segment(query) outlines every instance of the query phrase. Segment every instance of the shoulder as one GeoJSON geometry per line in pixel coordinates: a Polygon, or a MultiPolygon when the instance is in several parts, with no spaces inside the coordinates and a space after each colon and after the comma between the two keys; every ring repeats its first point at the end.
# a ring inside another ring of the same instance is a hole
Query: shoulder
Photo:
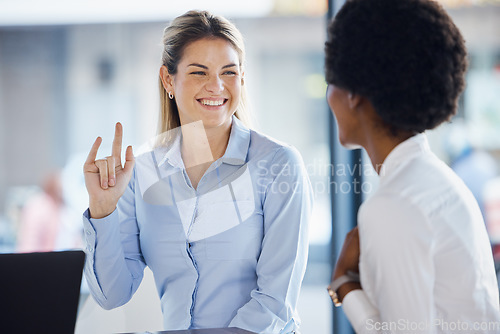
{"type": "Polygon", "coordinates": [[[135,157],[134,174],[138,172],[155,170],[154,169],[154,151],[149,151],[145,152],[141,152],[141,153],[136,155],[135,157]]]}
{"type": "Polygon", "coordinates": [[[433,235],[439,230],[449,230],[452,226],[462,222],[466,224],[470,223],[471,219],[475,220],[479,212],[472,194],[454,172],[443,162],[430,152],[406,161],[388,175],[384,175],[381,179],[378,190],[361,206],[358,217],[360,223],[367,232],[376,234],[380,231],[390,231],[402,237],[406,235],[410,240],[413,234],[423,233],[428,236],[433,235]]]}
{"type": "Polygon", "coordinates": [[[381,186],[380,193],[386,195],[394,194],[402,200],[405,200],[420,208],[427,215],[434,215],[449,212],[454,203],[461,203],[469,207],[475,203],[473,196],[462,180],[458,177],[454,171],[430,151],[402,164],[400,168],[391,175],[388,175],[387,181],[381,186]]]}
{"type": "Polygon", "coordinates": [[[293,146],[254,130],[250,130],[250,141],[248,155],[248,160],[257,159],[265,159],[272,163],[291,164],[289,163],[298,164],[303,164],[303,160],[301,155],[297,149],[293,146]]]}

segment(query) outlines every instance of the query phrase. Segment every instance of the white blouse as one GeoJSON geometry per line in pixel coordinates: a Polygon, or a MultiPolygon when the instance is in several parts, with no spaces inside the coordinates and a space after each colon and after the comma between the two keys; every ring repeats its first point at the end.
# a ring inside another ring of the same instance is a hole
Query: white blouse
{"type": "Polygon", "coordinates": [[[343,309],[357,333],[500,333],[499,293],[490,243],[481,213],[476,201],[462,181],[441,161],[431,152],[425,134],[420,134],[409,139],[397,146],[385,160],[380,175],[379,190],[363,204],[358,215],[361,254],[359,268],[363,290],[355,290],[346,295],[343,302],[343,309]]]}

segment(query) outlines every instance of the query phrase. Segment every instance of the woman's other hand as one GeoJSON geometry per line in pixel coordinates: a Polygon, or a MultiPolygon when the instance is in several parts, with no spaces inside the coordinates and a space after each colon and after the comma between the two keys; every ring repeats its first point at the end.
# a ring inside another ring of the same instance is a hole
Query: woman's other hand
{"type": "Polygon", "coordinates": [[[125,163],[122,167],[121,160],[121,151],[123,130],[121,124],[117,123],[115,129],[115,134],[112,147],[112,155],[102,159],[96,160],[98,150],[102,141],[101,137],[97,138],[90,151],[84,166],[85,183],[89,196],[89,209],[91,218],[102,218],[110,214],[115,210],[118,200],[123,194],[131,178],[133,168],[135,160],[133,154],[131,145],[127,147],[125,158],[125,163]]]}
{"type": "Polygon", "coordinates": [[[355,227],[346,235],[342,249],[339,257],[336,264],[334,272],[334,278],[347,274],[348,271],[358,273],[359,271],[359,259],[360,255],[359,236],[358,229],[359,228],[355,227]]]}
{"type": "MultiPolygon", "coordinates": [[[[339,257],[336,264],[332,279],[332,283],[337,278],[348,273],[348,272],[359,273],[359,268],[360,248],[358,227],[355,227],[347,234],[339,257]]],[[[350,291],[357,289],[361,289],[360,283],[356,282],[349,282],[340,286],[337,292],[338,297],[340,302],[350,291]]]]}

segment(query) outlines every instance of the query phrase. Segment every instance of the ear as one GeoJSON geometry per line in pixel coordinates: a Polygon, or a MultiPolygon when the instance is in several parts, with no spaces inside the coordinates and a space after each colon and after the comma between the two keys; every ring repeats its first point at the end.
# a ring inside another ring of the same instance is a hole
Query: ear
{"type": "Polygon", "coordinates": [[[171,92],[174,93],[173,82],[173,75],[171,75],[168,71],[167,67],[164,65],[162,66],[161,66],[159,75],[162,82],[164,88],[167,92],[171,92]]]}
{"type": "Polygon", "coordinates": [[[348,101],[349,107],[351,110],[355,110],[356,109],[361,105],[363,101],[363,97],[361,95],[351,92],[349,92],[348,95],[348,101]]]}
{"type": "Polygon", "coordinates": [[[245,74],[243,71],[241,74],[241,85],[243,86],[245,82],[245,74]]]}

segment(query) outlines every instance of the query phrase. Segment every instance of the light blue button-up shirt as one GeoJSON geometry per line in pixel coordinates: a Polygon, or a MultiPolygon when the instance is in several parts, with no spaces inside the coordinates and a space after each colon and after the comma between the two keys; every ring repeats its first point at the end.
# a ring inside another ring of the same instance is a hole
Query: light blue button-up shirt
{"type": "Polygon", "coordinates": [[[234,116],[226,154],[211,165],[194,190],[186,173],[180,153],[181,139],[180,135],[166,148],[156,148],[137,157],[132,178],[115,211],[104,219],[89,219],[88,210],[84,215],[87,259],[85,273],[92,295],[103,308],[110,309],[127,303],[140,284],[145,266],[149,266],[154,274],[156,286],[161,300],[165,330],[196,328],[237,327],[260,333],[287,333],[297,330],[300,322],[296,310],[300,287],[305,272],[308,252],[308,222],[311,214],[313,197],[310,183],[301,157],[297,150],[247,128],[234,116]]]}

